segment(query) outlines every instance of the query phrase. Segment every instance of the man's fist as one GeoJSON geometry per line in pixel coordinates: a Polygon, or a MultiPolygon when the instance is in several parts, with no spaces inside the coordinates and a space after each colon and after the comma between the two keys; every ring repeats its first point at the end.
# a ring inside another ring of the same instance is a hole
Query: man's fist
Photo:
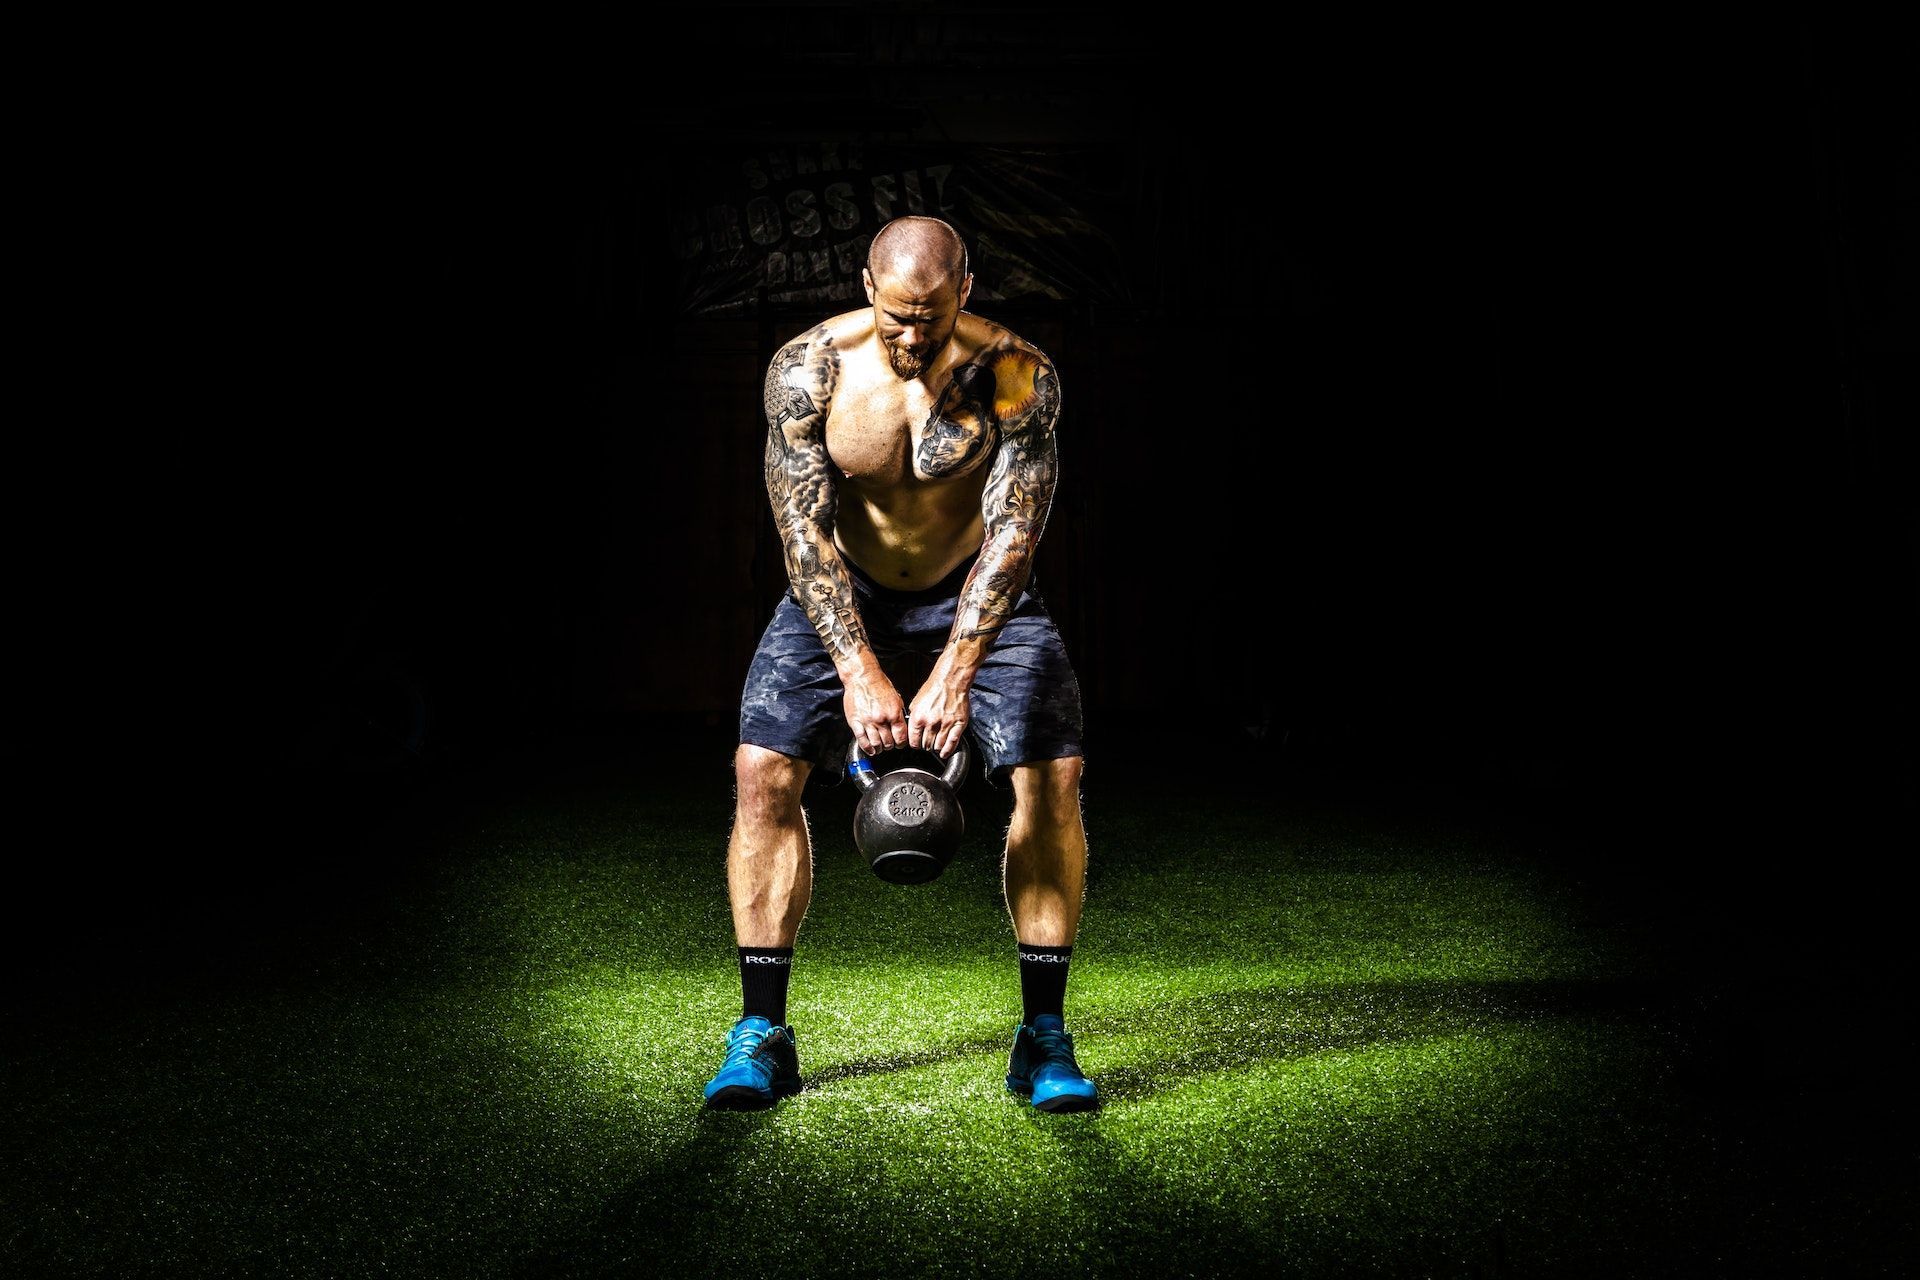
{"type": "Polygon", "coordinates": [[[908,745],[935,752],[943,758],[950,756],[967,728],[970,708],[968,691],[971,682],[959,679],[943,657],[913,700],[908,726],[908,745]]]}
{"type": "Polygon", "coordinates": [[[875,662],[853,674],[843,673],[845,717],[854,738],[869,755],[908,745],[908,731],[905,705],[897,690],[875,662]]]}

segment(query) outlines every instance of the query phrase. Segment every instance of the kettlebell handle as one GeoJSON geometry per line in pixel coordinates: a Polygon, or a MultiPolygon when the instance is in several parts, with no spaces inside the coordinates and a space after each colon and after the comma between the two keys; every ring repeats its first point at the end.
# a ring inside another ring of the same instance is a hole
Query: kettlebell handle
{"type": "MultiPolygon", "coordinates": [[[[879,777],[872,766],[872,760],[856,738],[849,745],[847,756],[847,773],[863,793],[878,785],[879,777]]],[[[953,752],[945,761],[941,779],[956,793],[966,778],[970,763],[970,753],[964,732],[960,737],[953,752]]]]}

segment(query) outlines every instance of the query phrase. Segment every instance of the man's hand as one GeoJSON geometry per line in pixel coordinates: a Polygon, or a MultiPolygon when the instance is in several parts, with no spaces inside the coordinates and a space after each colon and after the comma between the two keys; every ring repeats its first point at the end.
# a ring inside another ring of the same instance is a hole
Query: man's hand
{"type": "Polygon", "coordinates": [[[970,671],[963,673],[951,659],[952,650],[942,653],[933,670],[913,700],[908,725],[908,745],[936,752],[942,758],[951,756],[967,727],[969,714],[969,692],[972,680],[970,671]]]}
{"type": "Polygon", "coordinates": [[[907,745],[908,735],[905,706],[899,692],[868,652],[868,662],[854,664],[854,670],[842,669],[841,676],[845,690],[844,703],[845,716],[854,738],[869,755],[907,745]]]}

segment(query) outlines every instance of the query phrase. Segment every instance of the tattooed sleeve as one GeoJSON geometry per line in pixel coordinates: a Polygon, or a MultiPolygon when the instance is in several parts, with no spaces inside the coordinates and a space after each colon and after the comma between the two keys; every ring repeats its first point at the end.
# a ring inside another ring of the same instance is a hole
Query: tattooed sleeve
{"type": "Polygon", "coordinates": [[[975,398],[998,425],[999,443],[983,496],[984,546],[961,594],[952,640],[991,639],[1005,623],[1029,578],[1032,558],[1045,524],[1059,471],[1055,431],[1061,403],[1056,371],[1045,358],[1026,350],[1005,349],[988,356],[982,363],[992,381],[982,379],[975,398]]]}
{"type": "Polygon", "coordinates": [[[834,658],[851,657],[868,644],[847,570],[832,539],[836,497],[825,437],[825,422],[840,371],[839,357],[823,325],[781,348],[768,368],[764,391],[764,408],[769,428],[765,460],[766,484],[794,597],[805,611],[834,658]]]}

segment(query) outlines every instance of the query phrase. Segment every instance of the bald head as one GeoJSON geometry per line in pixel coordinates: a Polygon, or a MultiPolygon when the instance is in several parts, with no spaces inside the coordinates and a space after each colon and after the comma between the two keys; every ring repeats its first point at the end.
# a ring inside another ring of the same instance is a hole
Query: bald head
{"type": "Polygon", "coordinates": [[[905,216],[886,224],[871,243],[867,268],[875,281],[895,281],[925,289],[945,283],[959,284],[968,274],[967,250],[959,234],[946,222],[932,217],[905,216]]]}
{"type": "Polygon", "coordinates": [[[952,227],[935,217],[909,216],[886,224],[872,242],[862,284],[873,307],[873,330],[895,375],[903,379],[918,379],[935,366],[953,338],[972,286],[964,243],[952,227]]]}

